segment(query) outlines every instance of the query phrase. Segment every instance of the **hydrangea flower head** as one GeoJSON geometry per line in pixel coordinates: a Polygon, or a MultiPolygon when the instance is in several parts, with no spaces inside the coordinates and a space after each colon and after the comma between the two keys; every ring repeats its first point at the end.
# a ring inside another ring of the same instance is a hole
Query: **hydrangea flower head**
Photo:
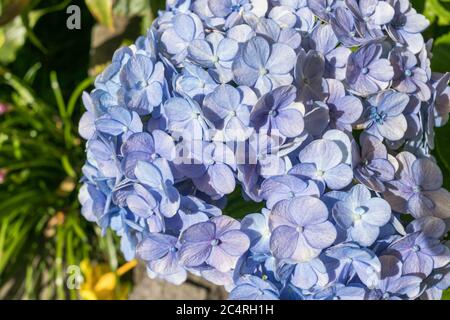
{"type": "Polygon", "coordinates": [[[368,189],[361,185],[355,185],[345,197],[345,199],[335,204],[333,208],[333,216],[338,225],[345,230],[348,230],[350,238],[357,243],[367,247],[372,245],[378,237],[380,227],[384,226],[391,218],[391,210],[389,204],[383,199],[377,197],[373,198],[368,189]]]}
{"type": "Polygon", "coordinates": [[[450,200],[450,195],[448,191],[442,188],[443,178],[442,173],[438,166],[430,159],[418,159],[412,154],[408,152],[403,152],[396,156],[400,167],[397,174],[397,179],[389,182],[386,197],[396,211],[403,213],[409,213],[418,218],[424,216],[433,216],[441,218],[448,218],[450,214],[448,207],[450,200]]]}
{"type": "Polygon", "coordinates": [[[86,158],[79,198],[85,218],[99,226],[104,233],[110,227],[120,238],[120,247],[126,260],[137,258],[146,262],[148,276],[181,285],[191,272],[227,289],[231,299],[286,299],[321,300],[372,299],[376,300],[439,299],[450,284],[450,249],[444,241],[450,217],[450,193],[443,188],[443,175],[432,155],[434,128],[447,124],[450,112],[450,74],[433,73],[431,66],[431,42],[425,42],[422,33],[430,23],[412,7],[410,0],[168,0],[166,10],[160,11],[147,34],[114,54],[111,64],[96,78],[94,91],[82,94],[86,110],[79,123],[79,133],[86,141],[86,158]],[[233,208],[255,206],[262,209],[242,217],[233,208]],[[243,207],[235,201],[254,202],[243,207]]]}

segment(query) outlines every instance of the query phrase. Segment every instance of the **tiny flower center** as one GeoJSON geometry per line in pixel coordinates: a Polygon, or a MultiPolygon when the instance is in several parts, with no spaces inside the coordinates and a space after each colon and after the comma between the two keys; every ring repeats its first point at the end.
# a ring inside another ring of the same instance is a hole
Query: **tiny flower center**
{"type": "Polygon", "coordinates": [[[327,6],[325,9],[326,13],[330,13],[332,11],[332,7],[331,6],[327,6]]]}
{"type": "Polygon", "coordinates": [[[323,177],[325,175],[325,171],[321,170],[318,170],[317,173],[318,178],[319,177],[323,177]]]}
{"type": "Polygon", "coordinates": [[[412,71],[408,69],[408,70],[405,71],[405,76],[407,77],[411,77],[412,75],[412,71]]]}
{"type": "Polygon", "coordinates": [[[261,279],[265,281],[268,280],[268,276],[264,274],[265,275],[262,275],[261,279]]]}
{"type": "Polygon", "coordinates": [[[298,233],[302,233],[304,231],[304,227],[300,226],[297,226],[296,230],[298,233]]]}
{"type": "Polygon", "coordinates": [[[353,213],[353,218],[354,222],[357,222],[361,220],[362,218],[362,214],[363,216],[366,212],[366,211],[363,207],[359,207],[355,209],[353,213]]]}
{"type": "Polygon", "coordinates": [[[366,67],[365,66],[362,70],[362,73],[365,75],[369,73],[369,69],[366,67]]]}
{"type": "Polygon", "coordinates": [[[414,245],[412,249],[414,252],[419,252],[421,249],[419,245],[414,245]]]}
{"type": "Polygon", "coordinates": [[[212,61],[214,63],[220,62],[219,61],[219,57],[217,56],[213,56],[212,61]]]}
{"type": "Polygon", "coordinates": [[[211,246],[216,246],[220,244],[220,240],[219,239],[215,239],[211,241],[211,246]]]}
{"type": "Polygon", "coordinates": [[[375,107],[371,108],[370,119],[378,124],[383,124],[387,116],[388,115],[383,112],[379,112],[377,108],[375,107]]]}
{"type": "Polygon", "coordinates": [[[148,87],[148,83],[145,81],[138,81],[136,85],[137,87],[137,89],[142,89],[146,87],[147,85],[148,87]]]}
{"type": "Polygon", "coordinates": [[[122,128],[122,131],[126,133],[128,131],[128,127],[124,125],[122,128]]]}
{"type": "Polygon", "coordinates": [[[194,113],[193,111],[193,115],[195,119],[200,119],[201,117],[201,113],[199,111],[195,111],[194,113]]]}
{"type": "Polygon", "coordinates": [[[395,29],[402,29],[406,24],[407,20],[406,16],[397,16],[397,18],[393,20],[392,25],[395,29]]]}
{"type": "Polygon", "coordinates": [[[266,76],[264,75],[268,74],[268,70],[265,68],[260,68],[259,72],[260,76],[266,76]]]}
{"type": "Polygon", "coordinates": [[[267,114],[271,117],[277,117],[278,115],[278,111],[276,110],[272,110],[267,114]]]}
{"type": "Polygon", "coordinates": [[[240,5],[242,4],[234,4],[236,5],[232,5],[231,10],[231,11],[235,12],[239,12],[242,6],[240,5]]]}
{"type": "Polygon", "coordinates": [[[440,273],[440,274],[433,275],[435,276],[433,278],[438,281],[441,281],[444,277],[444,275],[440,273]]]}

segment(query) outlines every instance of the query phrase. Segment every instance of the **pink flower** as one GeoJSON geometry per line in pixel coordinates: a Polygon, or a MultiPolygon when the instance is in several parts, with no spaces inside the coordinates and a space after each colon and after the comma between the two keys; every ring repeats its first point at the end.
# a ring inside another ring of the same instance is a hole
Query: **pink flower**
{"type": "Polygon", "coordinates": [[[7,174],[7,170],[5,169],[0,169],[0,184],[3,184],[5,182],[7,174]]]}
{"type": "Polygon", "coordinates": [[[10,105],[6,103],[0,102],[0,115],[2,115],[10,111],[11,107],[10,105]]]}

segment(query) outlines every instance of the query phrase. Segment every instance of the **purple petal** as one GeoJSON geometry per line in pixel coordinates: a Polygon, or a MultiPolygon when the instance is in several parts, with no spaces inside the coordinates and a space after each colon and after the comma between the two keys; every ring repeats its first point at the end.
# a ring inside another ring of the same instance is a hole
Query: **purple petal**
{"type": "Polygon", "coordinates": [[[214,223],[207,221],[209,222],[204,222],[196,224],[188,228],[181,236],[180,242],[184,243],[185,242],[189,243],[194,242],[209,242],[215,239],[216,233],[216,226],[214,223]]]}
{"type": "Polygon", "coordinates": [[[366,223],[362,221],[358,221],[350,231],[350,235],[353,240],[357,242],[361,245],[363,246],[367,246],[367,247],[373,244],[378,237],[379,233],[379,228],[375,226],[366,223]]]}
{"type": "Polygon", "coordinates": [[[301,263],[296,266],[296,267],[291,280],[294,285],[301,289],[305,289],[306,290],[311,288],[317,283],[318,279],[318,277],[316,273],[310,265],[311,264],[305,263],[301,263]]]}
{"type": "Polygon", "coordinates": [[[221,272],[227,272],[234,268],[237,262],[238,258],[239,257],[232,256],[230,255],[221,248],[221,246],[213,246],[210,255],[206,261],[208,264],[216,269],[221,272]]]}
{"type": "Polygon", "coordinates": [[[270,248],[274,256],[279,259],[290,258],[294,252],[297,246],[297,242],[299,237],[298,233],[296,232],[294,228],[286,226],[280,226],[273,231],[270,240],[270,248]]]}
{"type": "Polygon", "coordinates": [[[130,195],[127,199],[127,206],[129,207],[130,211],[134,213],[136,215],[143,218],[147,218],[153,214],[153,210],[156,206],[156,201],[153,199],[152,203],[148,203],[141,198],[141,197],[134,195],[130,195]]]}
{"type": "Polygon", "coordinates": [[[240,223],[236,220],[230,217],[223,215],[224,216],[219,216],[212,219],[211,221],[215,224],[216,228],[216,237],[219,237],[226,232],[233,230],[239,230],[240,228],[240,223]]]}
{"type": "Polygon", "coordinates": [[[341,163],[343,158],[341,150],[335,142],[327,140],[316,140],[311,143],[302,150],[299,155],[299,158],[302,163],[311,163],[316,164],[317,169],[325,171],[335,167],[341,163]]]}
{"type": "Polygon", "coordinates": [[[399,93],[392,91],[386,91],[382,93],[377,97],[377,104],[378,110],[384,112],[391,117],[400,115],[405,109],[409,102],[409,98],[407,94],[399,93]]]}
{"type": "Polygon", "coordinates": [[[288,210],[290,218],[289,219],[294,222],[299,226],[307,226],[321,223],[327,220],[329,214],[328,209],[324,203],[320,200],[314,197],[308,196],[304,196],[295,198],[290,202],[288,210]]]}
{"type": "Polygon", "coordinates": [[[353,170],[348,165],[344,164],[339,165],[326,171],[324,175],[324,179],[328,187],[333,190],[339,190],[345,187],[350,184],[353,178],[353,170]]]}
{"type": "Polygon", "coordinates": [[[367,223],[379,227],[383,226],[388,223],[391,218],[391,210],[390,206],[386,200],[379,198],[373,198],[363,204],[370,210],[366,214],[362,215],[362,220],[367,223]]]}
{"type": "Polygon", "coordinates": [[[231,230],[224,233],[220,238],[221,244],[220,242],[220,247],[228,254],[232,256],[241,256],[249,249],[250,243],[248,236],[241,231],[237,230],[231,230]]]}
{"type": "Polygon", "coordinates": [[[296,55],[293,49],[286,45],[276,43],[273,45],[272,50],[270,57],[267,62],[266,67],[269,70],[274,73],[281,74],[286,74],[290,72],[294,67],[296,55]]]}
{"type": "Polygon", "coordinates": [[[443,176],[441,171],[437,164],[432,161],[428,159],[418,159],[413,163],[412,170],[414,175],[414,179],[417,185],[422,187],[425,190],[437,190],[442,186],[443,182],[443,176]]]}
{"type": "Polygon", "coordinates": [[[410,274],[414,275],[417,274],[421,274],[427,276],[432,272],[433,266],[433,259],[429,256],[419,253],[411,252],[405,260],[403,266],[403,274],[410,274]]]}
{"type": "Polygon", "coordinates": [[[235,188],[235,178],[233,173],[229,166],[220,163],[212,166],[208,169],[208,174],[210,178],[210,183],[219,194],[229,194],[233,192],[235,188]]]}
{"type": "Polygon", "coordinates": [[[404,115],[398,115],[400,116],[386,118],[383,124],[377,124],[377,128],[381,136],[391,141],[397,141],[403,138],[406,132],[408,124],[404,115]]]}
{"type": "Polygon", "coordinates": [[[305,229],[303,233],[305,238],[310,246],[317,249],[321,249],[326,248],[332,245],[335,240],[336,240],[337,234],[336,230],[332,223],[328,221],[318,224],[312,225],[308,225],[305,229]]]}
{"type": "Polygon", "coordinates": [[[191,242],[183,245],[179,251],[179,255],[180,263],[188,267],[194,267],[202,265],[208,258],[210,256],[212,248],[209,242],[191,242]]]}
{"type": "Polygon", "coordinates": [[[161,258],[168,253],[168,250],[176,244],[177,239],[171,236],[160,234],[152,233],[149,237],[144,239],[143,241],[139,243],[136,249],[136,253],[139,258],[143,260],[148,261],[156,260],[161,258]]]}
{"type": "Polygon", "coordinates": [[[279,113],[276,119],[277,126],[280,131],[280,133],[286,137],[290,138],[299,136],[303,132],[304,128],[304,123],[302,114],[298,110],[292,109],[286,109],[279,113]]]}

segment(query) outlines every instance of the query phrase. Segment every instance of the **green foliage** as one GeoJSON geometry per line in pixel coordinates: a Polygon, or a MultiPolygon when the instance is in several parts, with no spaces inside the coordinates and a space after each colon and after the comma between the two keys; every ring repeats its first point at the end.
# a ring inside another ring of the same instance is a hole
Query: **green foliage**
{"type": "Polygon", "coordinates": [[[114,29],[113,18],[113,0],[85,0],[87,7],[98,22],[106,26],[110,29],[114,29]]]}
{"type": "MultiPolygon", "coordinates": [[[[62,299],[66,297],[64,283],[59,280],[65,278],[64,269],[66,264],[75,264],[87,256],[91,250],[91,246],[98,242],[95,232],[80,216],[77,200],[77,181],[80,177],[80,164],[83,158],[83,151],[74,124],[75,120],[63,98],[55,73],[51,73],[52,90],[54,94],[54,101],[44,101],[32,89],[34,74],[38,69],[30,70],[26,82],[11,74],[8,70],[0,68],[0,80],[4,89],[10,90],[11,110],[3,116],[0,126],[2,137],[0,148],[0,167],[7,172],[6,181],[0,187],[0,284],[7,279],[21,280],[20,275],[32,273],[33,286],[25,287],[23,281],[17,281],[9,292],[9,295],[36,298],[45,276],[55,280],[50,289],[55,292],[50,295],[62,299]],[[26,269],[34,265],[39,267],[26,269]]],[[[72,101],[77,101],[82,88],[77,88],[71,98],[72,101]]],[[[92,79],[81,84],[85,89],[92,83],[92,79]]]]}
{"type": "MultiPolygon", "coordinates": [[[[433,71],[438,72],[448,72],[450,69],[450,0],[413,0],[414,7],[423,14],[430,20],[431,24],[425,35],[428,38],[434,38],[432,66],[433,71]]],[[[450,191],[450,123],[442,128],[436,129],[436,150],[433,151],[444,174],[444,186],[450,191]]],[[[450,289],[444,293],[443,300],[450,300],[450,289]]]]}
{"type": "MultiPolygon", "coordinates": [[[[118,264],[116,251],[119,246],[111,237],[102,238],[99,230],[81,216],[77,198],[81,167],[85,158],[83,146],[77,132],[77,125],[82,111],[80,97],[83,91],[91,87],[94,78],[87,77],[91,23],[85,23],[86,30],[82,33],[71,33],[69,38],[65,28],[53,28],[56,17],[56,25],[65,25],[66,14],[57,11],[64,9],[70,1],[61,2],[54,0],[39,6],[27,7],[8,24],[0,28],[9,28],[16,31],[14,23],[21,22],[26,30],[26,42],[10,54],[12,63],[7,66],[7,61],[0,61],[0,102],[8,102],[8,111],[0,116],[0,174],[7,176],[0,180],[0,287],[1,297],[14,298],[56,298],[60,299],[77,298],[76,291],[66,289],[66,268],[71,265],[79,265],[81,261],[88,258],[99,261],[108,261],[114,271],[118,264]],[[43,47],[36,46],[32,36],[37,33],[36,39],[43,47]],[[78,49],[86,52],[78,57],[73,56],[78,49]],[[60,50],[68,52],[63,55],[60,50]],[[56,73],[52,69],[61,71],[56,73]]],[[[0,43],[0,52],[7,49],[0,43]]],[[[83,16],[88,16],[84,10],[83,16]]]]}
{"type": "Polygon", "coordinates": [[[450,290],[447,290],[443,295],[442,300],[450,300],[450,290]]]}
{"type": "Polygon", "coordinates": [[[450,1],[446,0],[426,0],[424,10],[424,14],[432,23],[437,21],[438,25],[442,26],[446,26],[450,24],[450,1]]]}
{"type": "Polygon", "coordinates": [[[15,60],[16,54],[19,49],[24,45],[26,37],[26,29],[21,20],[20,17],[15,17],[12,22],[4,26],[0,27],[0,63],[6,64],[11,62],[15,60]]]}
{"type": "Polygon", "coordinates": [[[17,16],[31,3],[31,0],[0,0],[0,26],[3,25],[7,24],[13,20],[17,16]]]}
{"type": "MultiPolygon", "coordinates": [[[[144,32],[149,26],[154,17],[154,12],[152,12],[151,7],[150,0],[135,0],[131,1],[127,0],[85,0],[86,5],[92,14],[100,24],[107,26],[110,30],[114,30],[114,16],[137,17],[135,16],[143,18],[142,23],[142,28],[144,32]]],[[[158,0],[155,2],[162,2],[158,0]]]]}
{"type": "Polygon", "coordinates": [[[433,71],[442,72],[447,72],[449,63],[448,62],[450,58],[450,33],[448,33],[438,38],[437,38],[434,44],[433,55],[432,65],[433,71]]]}
{"type": "Polygon", "coordinates": [[[264,208],[264,204],[262,202],[258,203],[251,201],[244,201],[242,198],[242,192],[240,187],[237,187],[235,191],[230,195],[228,197],[227,205],[225,209],[224,208],[224,213],[234,218],[239,219],[244,218],[247,214],[260,212],[264,208]]]}

